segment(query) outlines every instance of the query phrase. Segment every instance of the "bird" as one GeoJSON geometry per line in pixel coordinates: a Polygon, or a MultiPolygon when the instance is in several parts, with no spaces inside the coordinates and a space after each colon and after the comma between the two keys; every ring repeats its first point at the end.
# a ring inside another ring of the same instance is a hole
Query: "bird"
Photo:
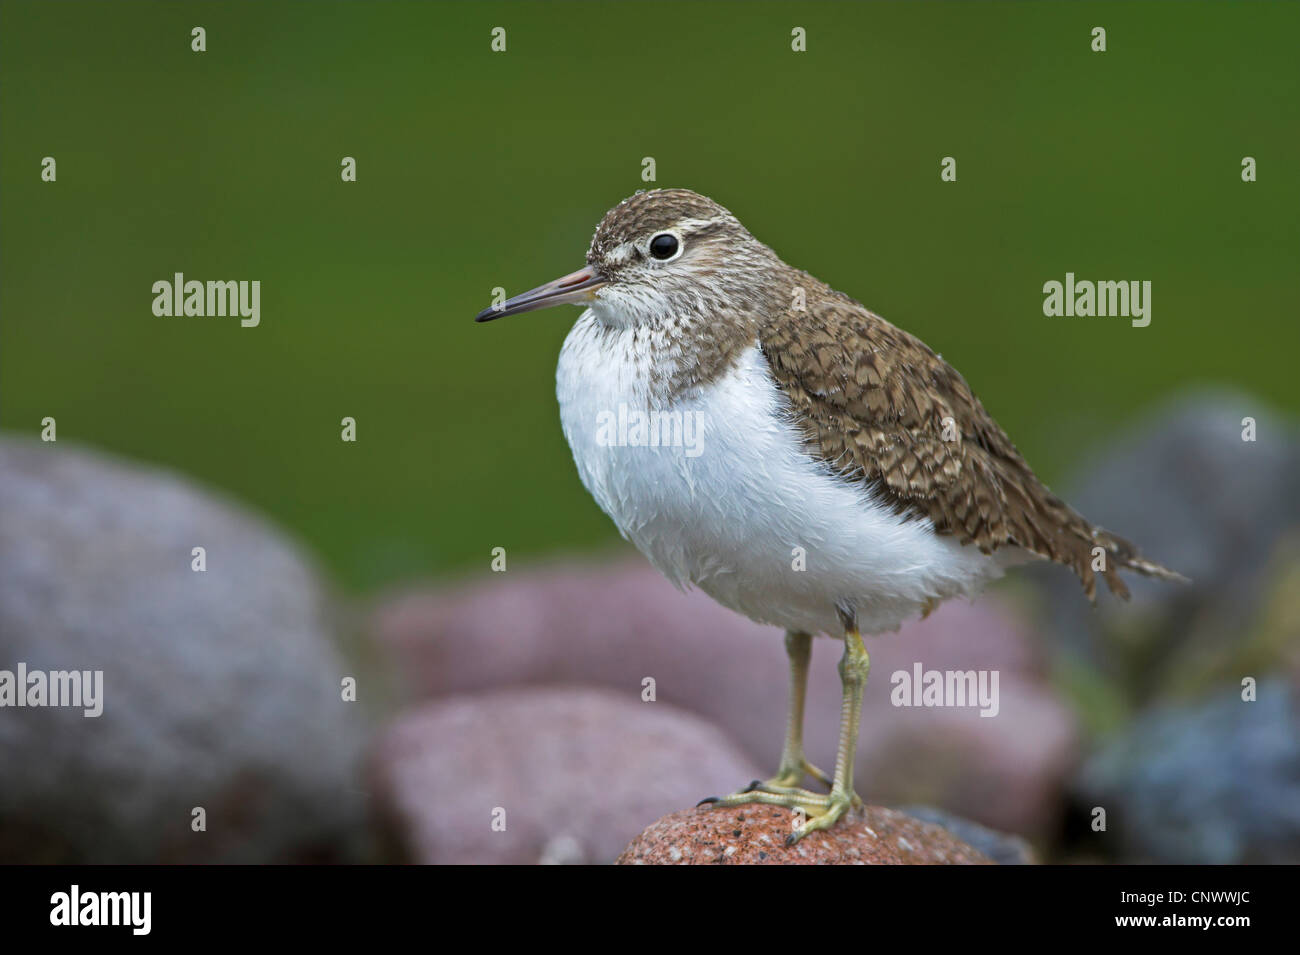
{"type": "Polygon", "coordinates": [[[1091,523],[1045,487],[958,372],[920,340],[810,274],[787,264],[717,201],[683,188],[638,191],[609,210],[595,229],[583,268],[482,310],[478,323],[567,303],[585,307],[559,350],[556,385],[561,424],[583,485],[626,538],[674,585],[697,588],[752,621],[783,628],[790,675],[786,729],[776,774],[701,806],[775,805],[798,811],[788,844],[830,827],[863,804],[854,787],[854,756],[870,659],[863,636],[888,633],[953,597],[972,597],[1012,566],[1035,560],[1055,562],[1073,571],[1094,604],[1099,577],[1116,596],[1129,596],[1119,570],[1175,581],[1186,578],[1143,556],[1132,543],[1091,523]],[[803,744],[803,711],[813,636],[840,639],[841,719],[834,771],[829,774],[807,761],[803,744]],[[807,776],[829,791],[805,788],[807,776]]]}

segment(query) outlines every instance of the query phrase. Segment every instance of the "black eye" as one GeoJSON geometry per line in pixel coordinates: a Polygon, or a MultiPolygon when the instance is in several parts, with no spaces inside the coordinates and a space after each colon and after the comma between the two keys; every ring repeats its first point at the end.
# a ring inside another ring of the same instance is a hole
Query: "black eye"
{"type": "Polygon", "coordinates": [[[674,235],[667,233],[661,233],[653,238],[650,243],[650,253],[654,258],[662,260],[671,258],[677,253],[679,246],[678,240],[674,235]]]}

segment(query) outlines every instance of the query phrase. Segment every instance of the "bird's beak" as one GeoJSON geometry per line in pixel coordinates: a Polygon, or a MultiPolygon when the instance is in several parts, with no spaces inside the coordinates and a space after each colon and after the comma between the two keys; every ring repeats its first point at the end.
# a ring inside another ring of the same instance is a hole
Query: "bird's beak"
{"type": "Polygon", "coordinates": [[[562,304],[578,304],[594,300],[596,291],[607,283],[591,265],[581,269],[483,310],[476,317],[475,322],[486,322],[497,318],[562,304]]]}

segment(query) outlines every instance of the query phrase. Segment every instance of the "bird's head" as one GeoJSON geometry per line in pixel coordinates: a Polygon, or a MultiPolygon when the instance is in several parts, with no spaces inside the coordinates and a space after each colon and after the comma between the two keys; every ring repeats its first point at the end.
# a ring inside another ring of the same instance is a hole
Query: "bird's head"
{"type": "Polygon", "coordinates": [[[761,307],[769,292],[765,280],[778,261],[770,249],[753,237],[728,210],[706,197],[685,189],[665,189],[638,193],[609,210],[595,231],[584,268],[484,310],[475,319],[480,322],[558,304],[588,305],[603,324],[614,327],[653,326],[697,316],[708,318],[761,307]]]}

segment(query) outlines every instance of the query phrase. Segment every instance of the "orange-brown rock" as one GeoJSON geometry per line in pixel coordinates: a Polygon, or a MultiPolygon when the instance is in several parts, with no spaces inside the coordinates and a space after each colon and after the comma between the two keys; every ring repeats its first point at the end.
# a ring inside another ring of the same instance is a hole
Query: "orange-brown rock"
{"type": "Polygon", "coordinates": [[[656,821],[631,842],[616,861],[621,864],[991,864],[990,859],[940,827],[885,807],[871,806],[848,814],[829,830],[812,833],[793,846],[784,845],[794,820],[790,809],[757,805],[725,809],[700,808],[678,811],[656,821]]]}

